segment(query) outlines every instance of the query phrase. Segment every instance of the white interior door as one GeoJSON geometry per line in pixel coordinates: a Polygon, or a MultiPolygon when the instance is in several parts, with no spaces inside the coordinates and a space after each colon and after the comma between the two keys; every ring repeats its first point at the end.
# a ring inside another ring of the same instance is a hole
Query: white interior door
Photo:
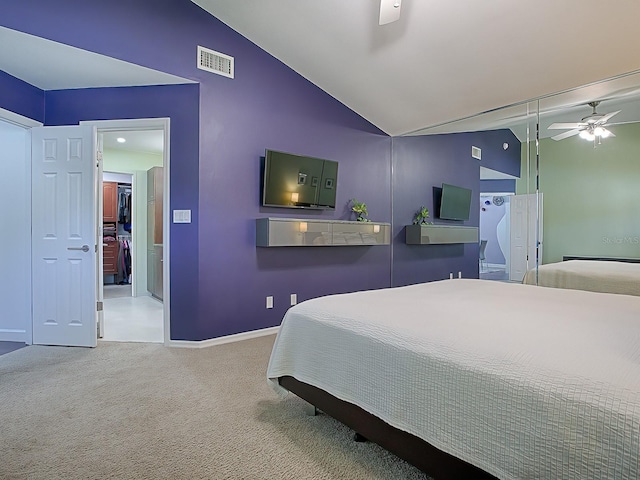
{"type": "Polygon", "coordinates": [[[537,194],[515,195],[510,197],[510,244],[509,277],[511,281],[521,282],[528,269],[534,268],[537,263],[537,258],[542,258],[542,193],[537,194]]]}
{"type": "Polygon", "coordinates": [[[95,157],[96,147],[95,128],[87,126],[59,127],[37,127],[32,129],[32,254],[33,344],[39,344],[94,347],[97,343],[96,313],[97,221],[96,196],[97,166],[95,157]]]}

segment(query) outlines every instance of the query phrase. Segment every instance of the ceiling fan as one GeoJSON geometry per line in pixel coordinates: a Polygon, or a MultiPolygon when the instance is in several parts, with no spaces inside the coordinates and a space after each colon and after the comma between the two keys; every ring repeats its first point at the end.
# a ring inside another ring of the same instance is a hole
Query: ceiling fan
{"type": "Polygon", "coordinates": [[[400,17],[401,4],[401,0],[380,0],[380,6],[379,25],[383,25],[397,21],[400,17]]]}
{"type": "Polygon", "coordinates": [[[582,138],[589,141],[594,141],[609,137],[615,136],[612,132],[604,127],[612,117],[620,112],[620,110],[604,114],[600,114],[596,111],[596,107],[601,103],[597,101],[587,103],[593,110],[591,114],[583,118],[580,122],[574,123],[555,123],[547,127],[552,130],[557,129],[570,129],[567,131],[551,137],[554,140],[558,141],[578,134],[582,138]]]}

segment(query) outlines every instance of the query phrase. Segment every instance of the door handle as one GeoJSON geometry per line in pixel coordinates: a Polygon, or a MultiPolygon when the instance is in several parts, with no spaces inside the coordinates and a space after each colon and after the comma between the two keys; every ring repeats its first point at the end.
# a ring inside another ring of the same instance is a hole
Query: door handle
{"type": "Polygon", "coordinates": [[[66,249],[71,250],[80,250],[84,252],[88,252],[90,248],[89,247],[88,245],[84,245],[81,247],[69,247],[66,249]]]}

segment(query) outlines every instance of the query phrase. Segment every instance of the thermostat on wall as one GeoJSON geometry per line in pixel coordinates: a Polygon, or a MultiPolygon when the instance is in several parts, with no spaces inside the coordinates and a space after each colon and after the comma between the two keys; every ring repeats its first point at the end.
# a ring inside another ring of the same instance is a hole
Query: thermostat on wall
{"type": "Polygon", "coordinates": [[[191,210],[174,210],[173,213],[173,223],[191,223],[191,210]]]}

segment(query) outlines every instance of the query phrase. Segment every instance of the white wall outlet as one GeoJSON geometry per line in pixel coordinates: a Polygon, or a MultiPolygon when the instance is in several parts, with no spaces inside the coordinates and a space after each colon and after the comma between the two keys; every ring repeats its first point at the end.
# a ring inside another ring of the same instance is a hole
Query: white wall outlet
{"type": "Polygon", "coordinates": [[[291,306],[293,306],[297,304],[297,293],[296,295],[295,293],[290,295],[290,302],[291,306]]]}
{"type": "Polygon", "coordinates": [[[266,299],[266,308],[268,309],[272,309],[273,307],[273,296],[267,296],[266,299]]]}
{"type": "Polygon", "coordinates": [[[453,272],[450,272],[449,279],[453,279],[453,272]]]}
{"type": "Polygon", "coordinates": [[[462,278],[462,274],[460,270],[458,273],[458,278],[461,279],[462,278]]]}

